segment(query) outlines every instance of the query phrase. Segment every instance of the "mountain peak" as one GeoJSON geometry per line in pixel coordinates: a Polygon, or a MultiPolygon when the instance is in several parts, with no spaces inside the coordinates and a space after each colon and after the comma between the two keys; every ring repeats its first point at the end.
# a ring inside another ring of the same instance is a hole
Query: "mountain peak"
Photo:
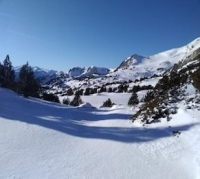
{"type": "Polygon", "coordinates": [[[125,59],[116,70],[116,71],[120,69],[124,69],[122,70],[129,68],[131,66],[137,65],[141,63],[143,59],[147,58],[137,54],[134,54],[130,56],[125,59]]]}
{"type": "Polygon", "coordinates": [[[91,67],[86,67],[80,68],[82,67],[77,67],[73,68],[68,71],[68,75],[71,77],[86,77],[95,75],[104,76],[108,74],[110,70],[107,68],[103,67],[89,66],[91,67]]]}

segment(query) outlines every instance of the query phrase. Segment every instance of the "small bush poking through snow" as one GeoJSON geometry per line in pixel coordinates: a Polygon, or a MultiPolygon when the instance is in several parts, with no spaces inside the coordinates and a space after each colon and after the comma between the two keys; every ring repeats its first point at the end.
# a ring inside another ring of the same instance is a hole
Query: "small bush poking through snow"
{"type": "Polygon", "coordinates": [[[83,102],[79,94],[80,93],[76,93],[73,100],[70,102],[70,105],[74,106],[78,106],[82,104],[83,102]]]}
{"type": "Polygon", "coordinates": [[[103,101],[103,106],[101,107],[111,107],[115,104],[113,103],[112,102],[110,98],[108,98],[108,101],[107,99],[104,103],[103,101]]]}
{"type": "Polygon", "coordinates": [[[70,104],[70,99],[68,97],[63,99],[63,104],[68,105],[70,104]]]}
{"type": "Polygon", "coordinates": [[[56,94],[49,93],[49,94],[47,93],[43,93],[42,95],[42,99],[45,100],[55,102],[60,103],[58,96],[54,95],[56,94]]]}

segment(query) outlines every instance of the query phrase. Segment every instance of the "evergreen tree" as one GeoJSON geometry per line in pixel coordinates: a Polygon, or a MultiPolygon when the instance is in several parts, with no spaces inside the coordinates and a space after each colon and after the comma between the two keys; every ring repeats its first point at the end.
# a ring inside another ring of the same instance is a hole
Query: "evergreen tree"
{"type": "Polygon", "coordinates": [[[13,89],[15,84],[15,76],[11,61],[10,62],[10,58],[9,55],[7,55],[3,63],[4,64],[0,66],[0,72],[1,84],[3,87],[13,89]]]}
{"type": "Polygon", "coordinates": [[[52,93],[43,93],[42,95],[42,99],[48,101],[53,102],[60,103],[60,101],[57,95],[56,95],[52,93]]]}
{"type": "Polygon", "coordinates": [[[69,105],[70,103],[70,99],[68,97],[63,99],[63,104],[69,105]]]}
{"type": "Polygon", "coordinates": [[[67,95],[70,96],[74,94],[73,90],[71,89],[73,88],[69,88],[67,91],[67,95]]]}
{"type": "Polygon", "coordinates": [[[131,97],[129,99],[128,104],[129,106],[133,106],[139,103],[138,96],[136,92],[133,92],[131,97]]]}
{"type": "Polygon", "coordinates": [[[83,103],[83,102],[79,94],[80,93],[76,93],[73,100],[70,102],[70,105],[74,106],[78,106],[83,103]]]}
{"type": "Polygon", "coordinates": [[[144,98],[144,102],[148,102],[154,99],[155,99],[156,96],[153,90],[151,90],[147,92],[144,98]]]}
{"type": "Polygon", "coordinates": [[[140,86],[138,85],[134,85],[132,89],[133,93],[135,93],[141,90],[140,86]]]}
{"type": "Polygon", "coordinates": [[[196,89],[200,92],[200,63],[199,66],[197,70],[192,74],[193,84],[196,89]]]}
{"type": "Polygon", "coordinates": [[[170,85],[170,80],[169,76],[166,76],[166,75],[162,77],[163,78],[159,80],[155,87],[157,89],[161,91],[165,91],[165,93],[168,89],[169,91],[170,85]]]}
{"type": "Polygon", "coordinates": [[[91,89],[90,88],[86,88],[85,91],[84,95],[90,95],[91,93],[91,89]]]}
{"type": "Polygon", "coordinates": [[[0,83],[2,87],[2,83],[4,78],[4,68],[2,64],[0,62],[0,83]]]}
{"type": "Polygon", "coordinates": [[[121,93],[122,93],[124,89],[123,90],[123,85],[121,83],[118,87],[118,91],[116,92],[121,93]]]}
{"type": "Polygon", "coordinates": [[[103,87],[102,85],[98,93],[101,93],[106,92],[106,86],[103,85],[103,87]]]}
{"type": "Polygon", "coordinates": [[[115,104],[114,103],[113,104],[110,98],[109,98],[104,102],[103,103],[103,107],[111,107],[115,104]]]}
{"type": "Polygon", "coordinates": [[[31,66],[29,66],[28,62],[24,65],[23,65],[19,73],[18,90],[18,92],[22,94],[26,97],[30,96],[37,97],[38,97],[40,88],[40,86],[36,80],[34,76],[34,74],[33,70],[31,66]]]}

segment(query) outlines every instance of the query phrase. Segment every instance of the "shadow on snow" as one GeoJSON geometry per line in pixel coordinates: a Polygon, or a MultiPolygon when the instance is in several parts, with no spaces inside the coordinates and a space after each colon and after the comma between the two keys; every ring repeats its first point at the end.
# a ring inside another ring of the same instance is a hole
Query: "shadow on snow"
{"type": "Polygon", "coordinates": [[[89,138],[110,140],[129,143],[140,142],[147,142],[161,138],[168,137],[172,136],[172,130],[186,131],[194,125],[183,125],[178,127],[172,128],[167,127],[165,128],[135,128],[113,127],[102,127],[86,126],[79,121],[97,121],[117,119],[126,120],[130,119],[132,117],[130,115],[117,113],[113,114],[109,114],[102,110],[99,110],[95,108],[87,108],[81,107],[75,108],[71,107],[67,107],[63,105],[40,101],[41,100],[35,100],[27,99],[25,100],[21,97],[17,97],[18,99],[12,101],[14,102],[2,103],[0,107],[0,117],[7,118],[5,119],[15,120],[44,127],[50,129],[54,130],[70,135],[85,138],[89,138]]]}

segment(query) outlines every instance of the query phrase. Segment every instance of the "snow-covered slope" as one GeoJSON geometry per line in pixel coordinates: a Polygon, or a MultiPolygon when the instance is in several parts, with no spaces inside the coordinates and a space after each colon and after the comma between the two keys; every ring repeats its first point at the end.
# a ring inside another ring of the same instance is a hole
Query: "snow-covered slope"
{"type": "Polygon", "coordinates": [[[170,68],[171,67],[176,63],[177,63],[182,60],[183,60],[193,53],[194,51],[200,47],[200,38],[198,38],[183,47],[173,49],[166,51],[147,57],[142,58],[141,56],[135,55],[132,56],[127,58],[117,69],[114,73],[113,73],[108,76],[118,76],[124,79],[128,78],[129,79],[133,78],[131,79],[139,78],[145,76],[151,76],[155,74],[162,74],[165,70],[170,68]],[[128,63],[125,68],[123,68],[123,64],[128,62],[128,63]],[[135,60],[135,59],[139,59],[140,60],[135,60]]]}
{"type": "MultiPolygon", "coordinates": [[[[84,178],[89,179],[119,179],[123,178],[130,179],[134,178],[141,179],[167,179],[172,178],[191,179],[200,179],[200,166],[200,135],[199,110],[194,110],[187,111],[182,107],[170,122],[164,121],[161,123],[143,127],[137,124],[132,124],[130,120],[130,116],[136,109],[127,108],[126,104],[120,94],[100,94],[108,97],[112,97],[117,105],[110,109],[99,109],[85,104],[76,108],[48,102],[36,99],[26,99],[10,91],[0,88],[0,154],[1,158],[0,163],[0,178],[8,178],[33,179],[37,178],[48,179],[54,178],[65,179],[65,178],[76,179],[84,178]],[[175,129],[181,131],[180,136],[173,136],[172,133],[175,129]]],[[[86,97],[85,99],[95,105],[99,99],[98,95],[86,97]]]]}

